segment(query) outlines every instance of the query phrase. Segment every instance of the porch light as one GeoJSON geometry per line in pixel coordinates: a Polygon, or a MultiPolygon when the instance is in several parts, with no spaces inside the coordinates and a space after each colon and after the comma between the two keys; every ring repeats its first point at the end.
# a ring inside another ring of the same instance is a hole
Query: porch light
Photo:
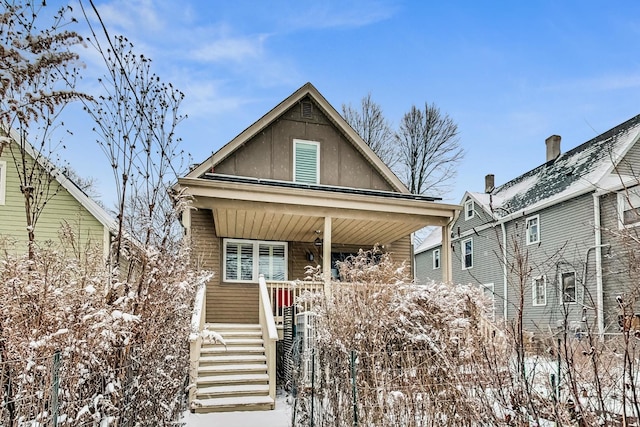
{"type": "Polygon", "coordinates": [[[322,246],[323,242],[323,240],[319,237],[317,237],[314,241],[314,245],[318,247],[322,246]]]}

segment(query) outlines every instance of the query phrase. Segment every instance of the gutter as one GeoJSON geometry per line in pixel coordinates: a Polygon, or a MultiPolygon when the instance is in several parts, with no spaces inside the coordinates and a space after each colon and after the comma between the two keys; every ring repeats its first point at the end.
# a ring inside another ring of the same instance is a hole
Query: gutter
{"type": "MultiPolygon", "coordinates": [[[[600,199],[598,194],[594,193],[593,195],[594,207],[594,242],[596,269],[596,314],[598,330],[598,335],[601,342],[604,338],[604,327],[603,288],[602,265],[602,247],[611,245],[602,245],[601,236],[600,209],[600,199]]],[[[587,257],[585,267],[585,271],[588,266],[588,249],[587,251],[587,257]]]]}
{"type": "Polygon", "coordinates": [[[504,221],[500,223],[502,233],[503,245],[502,244],[503,270],[503,313],[504,321],[507,322],[508,310],[508,279],[507,275],[508,271],[507,266],[507,238],[505,225],[504,221]]]}

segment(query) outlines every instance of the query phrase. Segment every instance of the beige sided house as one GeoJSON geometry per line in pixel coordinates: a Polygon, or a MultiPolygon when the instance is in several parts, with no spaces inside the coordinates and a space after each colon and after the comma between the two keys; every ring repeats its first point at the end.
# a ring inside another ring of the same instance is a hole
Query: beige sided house
{"type": "MultiPolygon", "coordinates": [[[[329,294],[333,263],[349,254],[381,244],[398,261],[412,262],[411,233],[429,225],[447,228],[460,207],[438,203],[434,198],[412,194],[316,89],[308,82],[177,182],[177,187],[193,197],[192,209],[183,213],[182,222],[192,242],[195,258],[200,268],[213,271],[214,275],[197,300],[202,307],[194,321],[196,329],[209,326],[224,337],[228,347],[201,346],[196,333],[192,338],[192,380],[198,386],[191,389],[192,408],[198,412],[236,409],[243,403],[243,409],[274,407],[275,383],[275,344],[282,321],[282,308],[293,304],[302,289],[312,289],[329,294]],[[322,266],[323,281],[317,283],[293,283],[304,278],[307,265],[322,266]]],[[[442,278],[448,281],[451,276],[448,252],[443,254],[442,278]]]]}
{"type": "Polygon", "coordinates": [[[14,158],[21,159],[20,151],[24,149],[28,166],[27,169],[38,168],[43,171],[43,178],[52,180],[49,189],[53,196],[45,205],[35,228],[35,237],[37,245],[48,242],[59,243],[59,232],[62,225],[68,224],[75,235],[76,243],[81,245],[92,244],[100,244],[106,257],[108,252],[110,231],[115,229],[114,219],[100,206],[88,196],[52,164],[27,141],[22,141],[16,132],[12,130],[9,137],[2,137],[0,144],[3,144],[0,157],[0,240],[18,253],[27,251],[28,237],[26,227],[25,204],[24,197],[20,189],[20,181],[14,158]]]}

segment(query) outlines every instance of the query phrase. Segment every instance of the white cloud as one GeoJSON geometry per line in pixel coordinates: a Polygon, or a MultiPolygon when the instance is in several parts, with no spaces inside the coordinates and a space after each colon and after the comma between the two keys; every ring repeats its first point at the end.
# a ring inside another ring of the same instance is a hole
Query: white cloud
{"type": "Polygon", "coordinates": [[[97,6],[98,12],[107,26],[120,32],[132,33],[141,30],[146,31],[159,32],[166,28],[167,23],[163,21],[159,2],[151,0],[116,0],[109,3],[102,3],[97,6]]]}
{"type": "Polygon", "coordinates": [[[225,62],[227,61],[240,62],[247,60],[254,60],[262,55],[264,43],[266,39],[266,35],[256,35],[258,36],[234,37],[224,37],[207,43],[191,51],[190,56],[192,59],[203,62],[225,62]]]}
{"type": "Polygon", "coordinates": [[[283,14],[288,25],[295,29],[349,28],[366,26],[390,18],[396,11],[396,5],[382,1],[358,0],[345,1],[339,0],[335,1],[311,2],[286,3],[290,6],[283,10],[290,10],[289,14],[283,14]]]}

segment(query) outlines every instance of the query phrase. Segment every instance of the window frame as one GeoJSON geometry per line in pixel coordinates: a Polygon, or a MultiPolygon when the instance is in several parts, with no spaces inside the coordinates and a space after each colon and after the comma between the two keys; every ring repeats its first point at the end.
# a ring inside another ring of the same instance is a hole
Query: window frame
{"type": "Polygon", "coordinates": [[[633,186],[617,193],[618,223],[620,229],[640,226],[640,186],[633,186]],[[624,217],[625,212],[634,210],[635,209],[637,213],[637,221],[626,223],[624,217]],[[634,198],[638,206],[633,207],[634,200],[628,200],[634,198]]]}
{"type": "Polygon", "coordinates": [[[532,306],[547,306],[547,280],[546,275],[539,275],[541,276],[534,277],[532,281],[532,306]],[[538,289],[537,282],[542,279],[543,293],[543,302],[538,302],[538,289]]]}
{"type": "Polygon", "coordinates": [[[526,218],[525,222],[526,244],[529,245],[533,244],[537,244],[541,242],[541,234],[540,219],[540,215],[534,215],[526,218]],[[537,240],[531,240],[530,231],[529,233],[530,227],[530,222],[536,220],[537,234],[537,240]]]}
{"type": "Polygon", "coordinates": [[[293,139],[293,168],[292,181],[294,182],[306,184],[320,184],[320,142],[316,141],[307,140],[299,139],[293,139]],[[315,146],[316,154],[316,182],[312,182],[300,181],[296,180],[297,170],[297,160],[296,149],[298,144],[302,145],[315,146]]]}
{"type": "Polygon", "coordinates": [[[575,271],[566,271],[560,273],[561,304],[577,304],[578,300],[578,289],[577,276],[575,271]],[[574,284],[573,289],[574,289],[573,294],[574,295],[573,300],[566,300],[564,295],[568,295],[565,291],[565,282],[564,280],[565,276],[569,276],[573,275],[574,280],[574,284]]]}
{"type": "Polygon", "coordinates": [[[432,264],[433,270],[436,270],[441,268],[441,254],[440,249],[434,249],[432,256],[432,264]]]}
{"type": "Polygon", "coordinates": [[[464,205],[465,217],[465,221],[472,219],[475,217],[475,205],[474,200],[470,199],[466,201],[465,201],[464,205]]]}
{"type": "Polygon", "coordinates": [[[284,281],[288,280],[288,242],[276,241],[254,240],[245,239],[223,238],[222,263],[222,283],[258,283],[260,271],[260,246],[263,245],[279,246],[283,247],[284,261],[284,281]],[[228,243],[243,244],[252,244],[252,276],[250,280],[236,279],[227,279],[227,249],[228,243]]]}
{"type": "Polygon", "coordinates": [[[490,297],[492,301],[491,313],[490,320],[495,320],[496,314],[496,304],[495,285],[494,281],[489,283],[481,283],[480,285],[485,296],[487,295],[487,292],[490,292],[490,297]]]}
{"type": "Polygon", "coordinates": [[[461,254],[462,266],[462,270],[467,270],[473,268],[473,238],[468,238],[461,241],[461,254]],[[470,243],[470,264],[468,267],[466,262],[467,258],[466,247],[466,243],[470,243]]]}
{"type": "Polygon", "coordinates": [[[5,205],[6,197],[6,180],[7,162],[3,160],[0,160],[0,205],[5,205]]]}

